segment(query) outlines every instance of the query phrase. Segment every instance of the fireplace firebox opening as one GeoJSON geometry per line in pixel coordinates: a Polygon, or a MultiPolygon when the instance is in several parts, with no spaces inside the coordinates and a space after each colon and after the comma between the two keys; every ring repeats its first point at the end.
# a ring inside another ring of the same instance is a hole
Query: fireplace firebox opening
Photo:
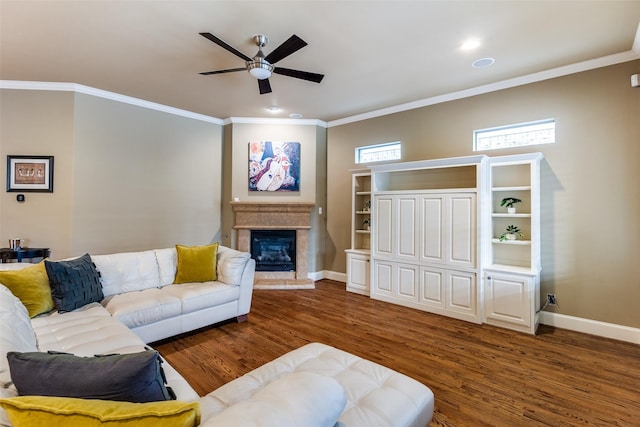
{"type": "Polygon", "coordinates": [[[251,256],[256,262],[256,271],[262,271],[293,272],[296,268],[296,230],[251,230],[250,246],[251,256]]]}

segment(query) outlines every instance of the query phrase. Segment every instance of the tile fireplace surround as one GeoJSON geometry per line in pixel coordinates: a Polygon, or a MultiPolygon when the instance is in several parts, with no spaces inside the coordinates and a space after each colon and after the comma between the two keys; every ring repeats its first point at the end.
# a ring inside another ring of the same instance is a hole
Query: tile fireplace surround
{"type": "Polygon", "coordinates": [[[250,240],[251,230],[272,230],[277,229],[296,230],[296,272],[275,272],[256,271],[254,288],[259,289],[314,289],[314,280],[308,278],[308,268],[307,264],[308,250],[308,234],[310,227],[310,215],[315,203],[305,202],[230,202],[235,215],[234,227],[237,231],[237,250],[250,252],[250,240]]]}

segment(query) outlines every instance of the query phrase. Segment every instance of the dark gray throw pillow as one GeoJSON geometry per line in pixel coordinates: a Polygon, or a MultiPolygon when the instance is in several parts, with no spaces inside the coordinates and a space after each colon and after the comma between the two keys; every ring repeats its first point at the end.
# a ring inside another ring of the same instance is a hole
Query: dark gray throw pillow
{"type": "Polygon", "coordinates": [[[9,364],[11,378],[20,395],[54,396],[123,401],[139,403],[176,399],[173,391],[165,385],[166,381],[161,365],[161,358],[156,351],[149,350],[137,353],[106,355],[99,355],[92,357],[81,357],[66,353],[45,352],[8,352],[7,357],[9,364]]]}
{"type": "Polygon", "coordinates": [[[104,297],[100,280],[100,275],[91,259],[90,254],[86,254],[81,257],[71,260],[54,262],[45,260],[45,266],[50,283],[53,300],[58,311],[65,312],[74,310],[92,302],[100,302],[104,297]]]}

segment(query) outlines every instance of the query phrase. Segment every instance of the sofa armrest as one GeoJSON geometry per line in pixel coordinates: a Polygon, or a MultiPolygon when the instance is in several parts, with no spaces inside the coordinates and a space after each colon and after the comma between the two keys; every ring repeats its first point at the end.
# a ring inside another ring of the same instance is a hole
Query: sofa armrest
{"type": "Polygon", "coordinates": [[[255,270],[255,261],[251,258],[249,253],[240,251],[223,246],[219,246],[217,258],[217,280],[232,286],[240,286],[240,291],[238,317],[247,314],[250,310],[254,282],[255,270]]]}

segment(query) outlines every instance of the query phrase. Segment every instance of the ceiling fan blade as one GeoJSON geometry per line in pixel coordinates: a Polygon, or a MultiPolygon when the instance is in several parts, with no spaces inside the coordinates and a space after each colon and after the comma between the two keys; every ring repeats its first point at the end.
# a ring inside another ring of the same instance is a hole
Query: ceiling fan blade
{"type": "Polygon", "coordinates": [[[243,71],[247,71],[246,67],[242,67],[244,68],[239,68],[227,69],[212,71],[204,72],[198,73],[202,75],[207,75],[220,74],[234,72],[243,71]]]}
{"type": "Polygon", "coordinates": [[[261,80],[257,80],[261,96],[263,94],[270,93],[272,92],[269,80],[267,79],[263,79],[261,80]]]}
{"type": "Polygon", "coordinates": [[[275,67],[273,71],[275,73],[287,76],[319,83],[321,82],[325,75],[303,71],[279,67],[275,67]]]}
{"type": "Polygon", "coordinates": [[[308,44],[295,34],[294,34],[288,39],[275,49],[266,56],[265,60],[272,64],[273,64],[292,54],[298,50],[306,46],[308,44]]]}
{"type": "Polygon", "coordinates": [[[232,47],[226,43],[222,40],[215,36],[210,33],[199,33],[199,34],[213,42],[223,48],[230,52],[246,61],[251,61],[252,59],[246,55],[232,47]]]}

